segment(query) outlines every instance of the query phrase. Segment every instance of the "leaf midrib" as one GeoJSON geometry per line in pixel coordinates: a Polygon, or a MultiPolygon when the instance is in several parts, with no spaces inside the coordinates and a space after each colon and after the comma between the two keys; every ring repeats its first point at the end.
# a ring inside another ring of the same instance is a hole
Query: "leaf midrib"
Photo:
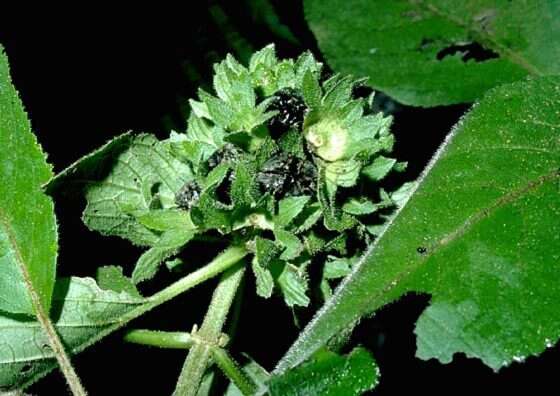
{"type": "Polygon", "coordinates": [[[360,312],[364,311],[362,307],[367,306],[369,312],[376,311],[383,303],[383,297],[400,285],[403,280],[407,278],[442,248],[450,244],[458,238],[464,235],[474,226],[484,219],[490,216],[494,211],[511,203],[531,192],[536,190],[547,182],[560,178],[560,169],[553,169],[552,171],[531,181],[523,186],[494,200],[492,204],[476,212],[468,218],[458,227],[443,237],[439,239],[439,241],[428,246],[427,254],[412,265],[408,269],[397,274],[387,286],[362,303],[360,312]]]}

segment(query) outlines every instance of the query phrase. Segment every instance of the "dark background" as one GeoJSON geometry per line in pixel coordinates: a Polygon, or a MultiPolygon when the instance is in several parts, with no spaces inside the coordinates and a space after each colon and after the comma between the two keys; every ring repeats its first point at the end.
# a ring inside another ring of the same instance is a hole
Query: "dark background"
{"type": "MultiPolygon", "coordinates": [[[[264,22],[272,16],[257,0],[225,1],[200,1],[186,9],[157,10],[133,8],[121,11],[91,8],[48,10],[29,9],[2,13],[0,17],[0,40],[9,56],[13,79],[32,121],[33,128],[57,172],[109,139],[127,130],[151,132],[164,139],[171,129],[183,130],[188,98],[193,97],[197,86],[210,84],[211,64],[232,51],[243,58],[248,52],[274,41],[281,57],[297,56],[303,49],[310,49],[321,59],[316,43],[305,22],[300,1],[272,1],[277,17],[297,38],[296,42],[276,26],[264,22]]],[[[467,392],[526,390],[532,394],[557,394],[557,380],[550,370],[560,365],[560,350],[556,347],[522,365],[516,363],[496,374],[479,361],[456,355],[453,364],[443,365],[435,361],[422,361],[415,358],[414,322],[429,302],[429,296],[408,296],[382,310],[372,319],[362,321],[354,333],[353,342],[365,344],[373,351],[382,371],[381,385],[372,393],[380,395],[399,394],[413,391],[419,394],[447,394],[460,391],[467,392]]],[[[186,352],[151,349],[121,343],[118,332],[74,358],[77,369],[91,395],[171,394],[186,352]]],[[[98,265],[122,265],[128,275],[141,251],[121,239],[103,237],[86,229],[79,219],[82,203],[57,200],[57,214],[60,222],[61,244],[59,275],[93,276],[98,265]]],[[[232,345],[235,356],[244,351],[270,370],[300,331],[294,325],[293,314],[277,297],[267,301],[255,296],[252,278],[247,276],[238,331],[232,345]]],[[[409,161],[409,169],[404,178],[412,180],[421,170],[451,127],[469,106],[418,109],[402,106],[386,100],[381,103],[395,114],[394,132],[398,138],[396,150],[399,160],[409,161]]],[[[208,282],[138,320],[134,326],[168,330],[188,330],[203,317],[214,282],[208,282]]],[[[54,372],[28,390],[39,395],[68,394],[62,375],[54,372]]],[[[163,270],[161,275],[143,289],[147,295],[169,283],[170,275],[163,270]]],[[[214,252],[195,245],[193,256],[210,258],[214,252]]],[[[304,323],[312,312],[305,310],[295,313],[304,323]]]]}

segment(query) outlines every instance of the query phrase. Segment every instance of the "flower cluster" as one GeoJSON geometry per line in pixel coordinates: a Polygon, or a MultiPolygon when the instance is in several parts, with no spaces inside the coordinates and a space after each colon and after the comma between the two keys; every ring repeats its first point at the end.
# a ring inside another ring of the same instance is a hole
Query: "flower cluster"
{"type": "Polygon", "coordinates": [[[215,65],[213,84],[215,95],[199,89],[198,100],[190,100],[191,113],[186,134],[173,134],[167,143],[173,155],[191,167],[193,177],[176,193],[177,206],[188,211],[197,233],[216,232],[247,244],[254,253],[252,265],[259,295],[270,298],[276,285],[281,291],[287,304],[305,306],[309,304],[308,271],[315,257],[323,257],[321,289],[325,298],[330,294],[330,281],[346,275],[365,246],[378,231],[390,209],[396,205],[401,189],[391,194],[379,188],[378,182],[393,170],[403,170],[405,165],[385,155],[391,151],[394,139],[390,131],[391,118],[371,111],[373,95],[368,98],[353,98],[353,87],[364,82],[348,76],[334,75],[325,81],[321,80],[321,64],[308,52],[295,59],[278,60],[272,44],[253,54],[247,68],[228,55],[221,63],[215,65]]]}

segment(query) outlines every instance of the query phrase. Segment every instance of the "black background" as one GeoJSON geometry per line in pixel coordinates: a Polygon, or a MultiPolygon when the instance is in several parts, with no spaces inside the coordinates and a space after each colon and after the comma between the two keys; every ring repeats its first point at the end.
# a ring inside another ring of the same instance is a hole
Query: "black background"
{"type": "MultiPolygon", "coordinates": [[[[182,131],[187,98],[194,97],[197,84],[208,84],[212,64],[232,49],[221,28],[211,16],[210,7],[220,6],[237,32],[257,49],[275,40],[280,56],[294,56],[309,48],[320,58],[316,43],[304,20],[301,3],[297,1],[272,1],[280,17],[300,41],[299,45],[277,37],[245,7],[245,1],[198,2],[185,8],[160,10],[132,8],[120,11],[83,6],[79,9],[41,10],[35,8],[1,13],[0,40],[9,56],[13,79],[31,119],[34,130],[57,172],[118,134],[128,130],[151,132],[164,139],[172,127],[182,131]],[[189,79],[189,70],[198,70],[201,80],[189,79]]],[[[382,310],[373,318],[362,322],[354,332],[353,341],[367,345],[373,352],[382,370],[382,382],[373,394],[386,395],[413,392],[420,394],[448,394],[457,392],[508,391],[526,390],[532,394],[557,394],[558,384],[550,369],[559,366],[560,354],[558,346],[521,365],[516,363],[496,374],[480,362],[457,354],[452,364],[443,365],[435,361],[422,361],[415,358],[414,322],[429,302],[429,296],[408,296],[382,310]]],[[[74,358],[77,369],[91,395],[171,394],[185,355],[182,351],[157,350],[121,343],[118,332],[74,358]]],[[[99,265],[122,265],[129,274],[140,251],[123,240],[103,237],[86,229],[79,218],[82,203],[59,200],[57,204],[61,243],[59,275],[92,276],[99,265]]],[[[278,298],[266,301],[255,296],[253,281],[249,275],[244,289],[240,325],[232,346],[234,353],[246,352],[268,369],[282,356],[298,333],[292,314],[278,298]]],[[[405,178],[412,180],[421,170],[451,127],[469,106],[417,109],[397,105],[393,130],[397,137],[396,151],[399,159],[409,161],[410,166],[405,178]]],[[[138,320],[135,326],[169,330],[188,330],[203,317],[214,282],[208,282],[138,320]]],[[[68,394],[62,375],[53,373],[30,388],[31,394],[46,395],[68,394]]],[[[147,295],[169,282],[169,274],[163,274],[143,289],[147,295]]],[[[202,246],[194,246],[193,256],[202,261],[213,254],[202,246]]],[[[305,321],[311,313],[304,310],[296,314],[305,321]]]]}

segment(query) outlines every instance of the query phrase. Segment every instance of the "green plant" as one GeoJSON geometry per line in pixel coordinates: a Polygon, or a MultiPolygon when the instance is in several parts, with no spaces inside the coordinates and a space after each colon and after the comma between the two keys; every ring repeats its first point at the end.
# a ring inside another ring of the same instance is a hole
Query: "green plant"
{"type": "Polygon", "coordinates": [[[543,1],[524,25],[529,46],[511,41],[508,21],[516,20],[523,10],[483,1],[459,10],[449,1],[407,2],[376,1],[374,11],[368,1],[310,1],[305,1],[309,23],[334,70],[370,75],[368,80],[336,73],[326,77],[325,66],[307,51],[296,59],[279,59],[272,44],[252,54],[246,66],[230,55],[214,66],[213,94],[199,88],[198,99],[191,99],[186,131],[161,140],[150,134],[122,134],[54,176],[30,128],[29,122],[11,81],[6,56],[0,53],[0,174],[4,180],[0,192],[0,391],[24,389],[59,365],[74,395],[87,394],[68,358],[121,328],[126,342],[158,347],[189,350],[176,386],[175,395],[210,395],[217,366],[230,382],[225,395],[359,395],[376,387],[380,373],[370,352],[348,342],[356,322],[408,293],[429,293],[433,299],[416,324],[417,357],[450,362],[455,352],[463,352],[496,370],[552,347],[560,336],[559,298],[560,172],[560,80],[559,76],[560,28],[552,20],[534,27],[536,17],[548,11],[560,15],[554,2],[543,1]],[[272,373],[251,360],[243,365],[237,363],[239,352],[227,348],[231,334],[223,328],[244,277],[253,276],[258,298],[270,299],[276,293],[290,309],[323,304],[272,373]],[[395,137],[390,130],[392,118],[378,111],[368,82],[407,104],[427,106],[479,100],[448,136],[418,180],[387,188],[392,177],[406,169],[406,163],[391,157],[395,137]],[[58,240],[52,198],[79,193],[87,201],[82,218],[88,228],[104,235],[121,237],[144,249],[129,278],[116,266],[99,267],[95,278],[56,278],[58,240]],[[203,321],[188,332],[130,328],[128,323],[203,282],[220,277],[203,321]],[[470,49],[452,48],[448,60],[446,34],[490,46],[498,60],[481,63],[464,59],[470,49]],[[165,268],[183,275],[147,298],[140,290],[165,268]],[[203,266],[189,261],[189,247],[200,240],[216,257],[203,266]],[[403,51],[408,60],[392,69],[390,52],[410,47],[413,42],[434,57],[403,51]],[[546,55],[542,55],[537,37],[553,38],[546,55]],[[396,26],[404,32],[393,39],[382,32],[396,26]],[[423,74],[412,71],[424,63],[435,70],[423,74]],[[367,31],[378,14],[387,18],[376,22],[374,32],[367,31]],[[452,83],[455,73],[464,73],[465,81],[452,83]],[[348,33],[356,55],[349,57],[348,33]],[[413,23],[421,23],[421,30],[406,30],[413,23]],[[380,59],[375,64],[365,59],[368,54],[380,59]],[[347,20],[355,22],[347,32],[347,20]]]}

